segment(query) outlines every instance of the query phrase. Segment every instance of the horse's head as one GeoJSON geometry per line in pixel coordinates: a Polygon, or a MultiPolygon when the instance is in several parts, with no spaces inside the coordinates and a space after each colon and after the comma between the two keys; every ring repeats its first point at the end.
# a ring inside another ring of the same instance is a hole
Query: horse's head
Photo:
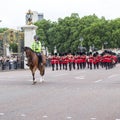
{"type": "Polygon", "coordinates": [[[26,53],[26,57],[29,57],[30,56],[32,51],[30,47],[23,47],[23,51],[26,53]]]}
{"type": "Polygon", "coordinates": [[[27,46],[23,47],[22,46],[23,51],[25,51],[29,49],[29,47],[25,47],[27,46]]]}

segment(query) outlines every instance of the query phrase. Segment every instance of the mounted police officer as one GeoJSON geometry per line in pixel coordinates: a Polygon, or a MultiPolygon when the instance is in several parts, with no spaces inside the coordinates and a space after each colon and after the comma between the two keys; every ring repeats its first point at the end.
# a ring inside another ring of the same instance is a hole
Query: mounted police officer
{"type": "MultiPolygon", "coordinates": [[[[35,52],[36,52],[37,55],[39,59],[38,63],[42,65],[42,59],[41,50],[42,48],[41,43],[38,36],[35,35],[34,38],[34,40],[31,46],[31,49],[35,52]]],[[[28,65],[29,67],[29,64],[25,64],[28,65]]]]}

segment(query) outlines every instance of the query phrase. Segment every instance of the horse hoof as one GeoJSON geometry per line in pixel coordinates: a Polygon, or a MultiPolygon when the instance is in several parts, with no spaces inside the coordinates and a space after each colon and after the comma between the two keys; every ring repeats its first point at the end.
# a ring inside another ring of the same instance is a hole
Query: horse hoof
{"type": "Polygon", "coordinates": [[[41,84],[43,81],[40,81],[41,84]]]}
{"type": "Polygon", "coordinates": [[[43,79],[39,81],[41,82],[40,83],[44,82],[44,79],[43,79]]]}
{"type": "Polygon", "coordinates": [[[33,85],[37,83],[38,82],[35,82],[37,81],[33,82],[32,86],[33,85]]]}

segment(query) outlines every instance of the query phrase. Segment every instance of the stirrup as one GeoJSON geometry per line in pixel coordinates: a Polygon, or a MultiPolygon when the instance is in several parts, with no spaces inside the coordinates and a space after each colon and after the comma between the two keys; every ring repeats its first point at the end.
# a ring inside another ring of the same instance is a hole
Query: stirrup
{"type": "Polygon", "coordinates": [[[28,62],[26,65],[29,66],[28,62]]]}

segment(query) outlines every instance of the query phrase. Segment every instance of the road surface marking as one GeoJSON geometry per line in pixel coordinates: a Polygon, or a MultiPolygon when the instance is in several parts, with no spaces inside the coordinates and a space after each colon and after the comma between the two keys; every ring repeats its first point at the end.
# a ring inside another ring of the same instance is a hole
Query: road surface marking
{"type": "Polygon", "coordinates": [[[22,118],[23,117],[27,116],[25,114],[21,114],[22,118]]]}
{"type": "Polygon", "coordinates": [[[72,119],[72,117],[70,116],[68,116],[67,119],[72,119]]]}
{"type": "Polygon", "coordinates": [[[0,113],[0,116],[3,116],[4,114],[5,113],[0,113]]]}
{"type": "Polygon", "coordinates": [[[47,118],[49,116],[45,115],[44,114],[43,118],[47,118]]]}
{"type": "Polygon", "coordinates": [[[68,74],[57,74],[59,75],[55,75],[55,77],[67,75],[68,74]]]}
{"type": "Polygon", "coordinates": [[[94,82],[97,83],[103,81],[102,79],[98,80],[94,82]]]}
{"type": "Polygon", "coordinates": [[[79,76],[75,77],[75,79],[85,79],[85,77],[83,76],[79,76]]]}
{"type": "Polygon", "coordinates": [[[119,76],[119,74],[113,74],[115,75],[111,75],[107,78],[111,78],[119,76]]]}
{"type": "Polygon", "coordinates": [[[92,120],[96,120],[96,118],[89,118],[92,120]]]}

